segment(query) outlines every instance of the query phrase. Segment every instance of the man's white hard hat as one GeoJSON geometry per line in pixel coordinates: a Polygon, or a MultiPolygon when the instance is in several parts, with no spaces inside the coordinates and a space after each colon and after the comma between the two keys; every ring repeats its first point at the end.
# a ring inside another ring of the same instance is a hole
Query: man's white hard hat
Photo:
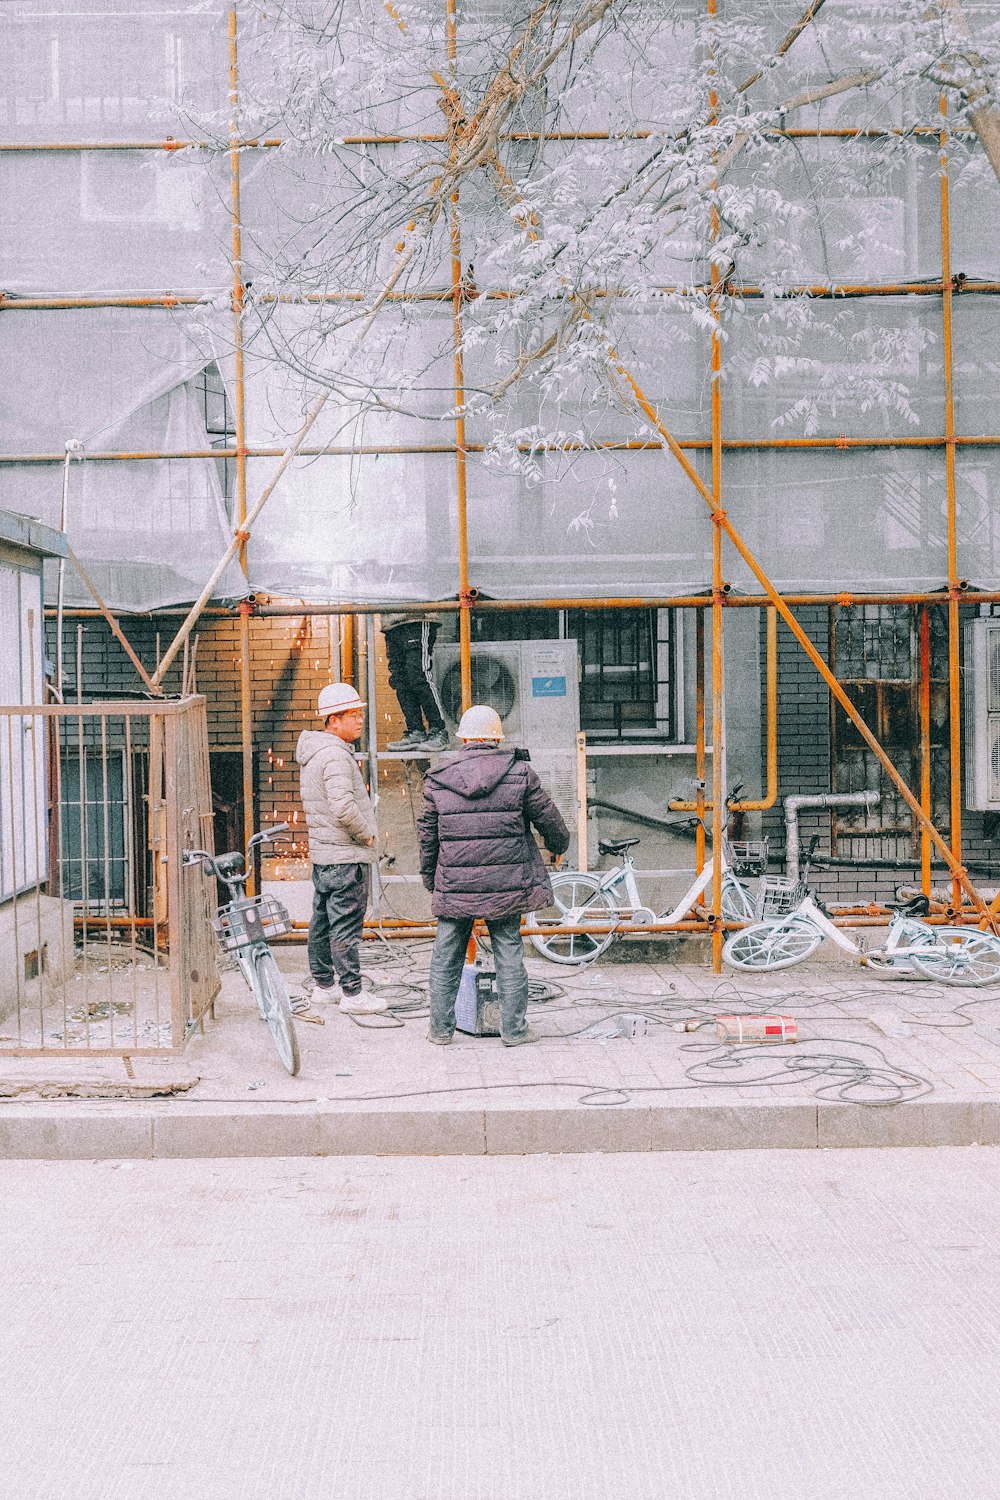
{"type": "Polygon", "coordinates": [[[504,737],[501,719],[494,709],[486,705],[473,705],[464,712],[457,729],[458,738],[466,741],[475,740],[501,741],[504,737]]]}
{"type": "Polygon", "coordinates": [[[334,683],[322,688],[317,703],[317,715],[323,717],[342,713],[359,707],[364,708],[365,704],[353,686],[345,683],[334,683]]]}

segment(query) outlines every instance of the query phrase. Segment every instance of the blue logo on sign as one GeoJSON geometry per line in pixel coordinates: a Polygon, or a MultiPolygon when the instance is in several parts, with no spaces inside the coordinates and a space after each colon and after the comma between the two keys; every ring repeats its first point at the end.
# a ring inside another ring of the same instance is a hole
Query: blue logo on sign
{"type": "Polygon", "coordinates": [[[565,676],[543,676],[532,678],[532,696],[541,698],[548,697],[565,697],[567,693],[567,680],[565,676]]]}

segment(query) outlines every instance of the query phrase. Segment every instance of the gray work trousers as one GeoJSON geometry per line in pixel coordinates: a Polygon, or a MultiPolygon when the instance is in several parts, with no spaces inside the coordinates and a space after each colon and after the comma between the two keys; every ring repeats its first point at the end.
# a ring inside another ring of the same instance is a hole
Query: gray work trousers
{"type": "MultiPolygon", "coordinates": [[[[453,1035],[455,1028],[455,1003],[474,921],[473,917],[439,918],[430,967],[430,1029],[436,1036],[453,1035]]],[[[520,913],[497,919],[485,919],[491,938],[500,1004],[502,1037],[512,1040],[527,1030],[528,978],[525,967],[520,929],[520,913]]]]}
{"type": "Polygon", "coordinates": [[[331,986],[339,978],[344,995],[357,995],[361,990],[361,977],[359,944],[369,897],[370,867],[367,863],[313,865],[314,901],[308,936],[308,960],[311,974],[320,985],[331,986]]]}

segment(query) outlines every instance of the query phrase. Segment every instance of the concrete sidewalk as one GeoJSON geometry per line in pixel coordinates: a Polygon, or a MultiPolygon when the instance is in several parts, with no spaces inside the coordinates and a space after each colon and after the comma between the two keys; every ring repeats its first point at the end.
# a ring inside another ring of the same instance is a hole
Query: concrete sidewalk
{"type": "MultiPolygon", "coordinates": [[[[504,1049],[497,1038],[462,1037],[446,1049],[426,1043],[425,985],[430,943],[366,944],[367,981],[395,1007],[387,1015],[350,1019],[328,1004],[313,1011],[323,1024],[297,1021],[303,1068],[295,1080],[285,1074],[239,973],[226,972],[215,1016],[176,1059],[135,1059],[133,1080],[118,1059],[3,1059],[0,1071],[0,1157],[78,1158],[378,1154],[509,1154],[556,1152],[1000,1144],[1000,989],[970,990],[875,977],[870,972],[825,960],[758,977],[716,977],[703,965],[678,962],[667,944],[650,958],[609,962],[582,971],[528,959],[537,995],[528,1017],[545,1040],[528,1048],[504,1049]],[[718,1043],[712,1023],[716,1014],[777,1011],[797,1017],[800,1040],[796,1044],[731,1046],[718,1043]]],[[[294,996],[306,975],[304,948],[279,953],[294,996]]]]}

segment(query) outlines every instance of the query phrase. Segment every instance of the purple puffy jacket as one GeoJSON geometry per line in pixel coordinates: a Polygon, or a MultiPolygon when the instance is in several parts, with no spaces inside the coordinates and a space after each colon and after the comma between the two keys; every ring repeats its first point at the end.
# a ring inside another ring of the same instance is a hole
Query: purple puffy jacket
{"type": "Polygon", "coordinates": [[[421,873],[426,886],[433,891],[432,911],[436,916],[498,918],[537,909],[551,901],[551,888],[540,850],[529,828],[537,828],[548,850],[555,855],[565,852],[571,839],[565,822],[528,761],[513,750],[473,744],[426,774],[423,806],[418,825],[421,873]]]}

